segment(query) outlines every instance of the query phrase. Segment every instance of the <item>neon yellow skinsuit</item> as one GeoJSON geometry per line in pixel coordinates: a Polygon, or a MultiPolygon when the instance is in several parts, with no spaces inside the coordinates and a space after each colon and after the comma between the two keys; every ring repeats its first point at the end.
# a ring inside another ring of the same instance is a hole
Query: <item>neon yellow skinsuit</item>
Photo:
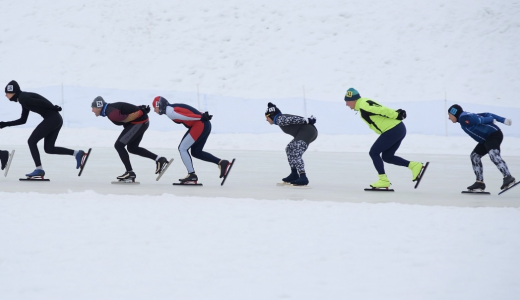
{"type": "Polygon", "coordinates": [[[387,107],[383,106],[376,102],[368,98],[359,98],[356,103],[354,110],[359,111],[362,119],[368,124],[370,129],[371,129],[379,135],[391,129],[403,121],[397,119],[398,113],[394,110],[387,107]]]}

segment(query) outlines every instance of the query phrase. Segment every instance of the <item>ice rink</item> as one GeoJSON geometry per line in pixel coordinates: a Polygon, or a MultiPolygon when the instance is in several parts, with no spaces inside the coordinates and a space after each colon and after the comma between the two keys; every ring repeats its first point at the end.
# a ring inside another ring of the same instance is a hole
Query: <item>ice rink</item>
{"type": "MultiPolygon", "coordinates": [[[[154,161],[130,155],[140,185],[116,185],[109,183],[125,171],[114,148],[94,147],[82,176],[78,178],[73,157],[41,154],[49,182],[22,182],[17,180],[34,167],[26,146],[14,146],[16,153],[8,177],[0,177],[0,299],[86,299],[228,299],[232,300],[299,299],[303,300],[326,299],[444,299],[498,299],[509,300],[518,295],[518,269],[520,189],[516,188],[498,197],[501,175],[488,159],[484,159],[485,177],[491,196],[459,194],[474,179],[468,157],[460,155],[436,155],[402,154],[406,159],[431,161],[420,188],[415,189],[408,168],[385,166],[395,192],[366,192],[362,190],[377,178],[368,154],[349,152],[309,152],[304,155],[311,188],[306,189],[275,186],[289,172],[284,151],[208,150],[215,155],[227,159],[236,158],[236,162],[224,186],[220,186],[219,171],[215,165],[195,160],[194,165],[203,186],[172,186],[187,173],[175,149],[149,149],[160,155],[176,158],[174,163],[157,183],[154,161]]],[[[520,169],[520,156],[505,157],[512,171],[520,169]]]]}
{"type": "MultiPolygon", "coordinates": [[[[236,157],[236,162],[224,186],[220,186],[219,171],[215,165],[194,159],[194,165],[202,187],[190,186],[172,186],[172,183],[185,176],[187,172],[176,149],[150,149],[153,153],[176,159],[160,180],[156,182],[155,164],[150,160],[129,154],[140,185],[115,185],[110,183],[119,175],[124,174],[124,168],[114,148],[94,148],[82,176],[78,177],[75,162],[71,157],[41,153],[46,176],[51,182],[21,182],[17,179],[35,169],[26,146],[14,146],[7,149],[16,149],[16,154],[7,178],[1,178],[2,190],[6,192],[23,192],[56,193],[79,192],[91,190],[99,194],[138,195],[154,195],[169,194],[181,196],[244,198],[278,200],[301,200],[347,202],[393,203],[469,207],[520,207],[520,188],[513,189],[499,196],[502,176],[486,156],[483,160],[487,190],[492,195],[474,195],[462,194],[460,192],[475,181],[468,156],[458,155],[401,154],[405,159],[430,162],[424,179],[416,190],[411,179],[411,172],[406,168],[385,164],[386,170],[395,192],[367,192],[362,190],[378,178],[368,154],[361,153],[319,152],[308,151],[304,156],[311,189],[305,189],[275,186],[290,172],[284,151],[248,151],[208,150],[215,155],[230,160],[236,157]]],[[[504,157],[513,175],[517,174],[520,169],[520,156],[504,157]]]]}

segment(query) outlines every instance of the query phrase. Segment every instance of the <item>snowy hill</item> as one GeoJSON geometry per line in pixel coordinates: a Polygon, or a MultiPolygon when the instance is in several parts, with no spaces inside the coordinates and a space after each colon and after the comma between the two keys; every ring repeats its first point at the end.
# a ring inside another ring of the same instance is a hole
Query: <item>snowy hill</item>
{"type": "Polygon", "coordinates": [[[49,2],[21,0],[3,3],[3,21],[0,25],[0,52],[3,70],[0,80],[2,84],[16,78],[24,89],[65,84],[70,85],[111,88],[164,90],[232,96],[249,99],[305,97],[318,100],[341,101],[346,89],[353,85],[364,95],[385,102],[441,100],[520,107],[516,99],[520,91],[520,59],[518,55],[520,30],[520,3],[511,1],[462,0],[454,1],[435,0],[419,2],[410,0],[387,1],[333,0],[240,1],[236,0],[188,1],[100,1],[72,1],[60,0],[49,2]]]}

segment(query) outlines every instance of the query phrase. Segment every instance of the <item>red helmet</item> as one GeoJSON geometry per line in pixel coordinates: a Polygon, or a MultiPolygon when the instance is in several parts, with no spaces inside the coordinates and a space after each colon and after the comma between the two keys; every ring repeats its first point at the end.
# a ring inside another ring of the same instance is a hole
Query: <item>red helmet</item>
{"type": "Polygon", "coordinates": [[[161,96],[156,96],[158,97],[155,97],[152,103],[152,105],[155,109],[155,107],[159,107],[159,102],[161,98],[161,96]]]}

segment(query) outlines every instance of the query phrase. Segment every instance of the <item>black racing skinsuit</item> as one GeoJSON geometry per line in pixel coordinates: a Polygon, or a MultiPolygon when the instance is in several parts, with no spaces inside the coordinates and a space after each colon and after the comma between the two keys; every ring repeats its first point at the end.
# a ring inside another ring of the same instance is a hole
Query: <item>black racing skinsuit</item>
{"type": "Polygon", "coordinates": [[[145,133],[149,126],[149,120],[148,115],[137,106],[129,103],[121,102],[116,102],[114,103],[106,104],[102,111],[102,115],[107,117],[116,125],[125,127],[115,143],[114,146],[120,157],[127,171],[132,171],[132,167],[128,153],[128,152],[154,160],[156,159],[157,155],[142,147],[140,147],[140,143],[145,133]],[[128,151],[125,149],[125,145],[128,151]]]}
{"type": "Polygon", "coordinates": [[[58,107],[54,105],[48,100],[39,94],[28,92],[19,92],[18,101],[22,107],[22,113],[20,119],[8,122],[4,122],[4,126],[15,126],[25,124],[27,120],[30,111],[34,112],[42,116],[43,118],[42,122],[36,127],[28,139],[28,143],[32,157],[35,163],[36,167],[41,166],[40,155],[36,144],[42,139],[44,139],[44,151],[49,154],[70,155],[74,155],[74,150],[61,147],[56,147],[55,143],[63,124],[63,120],[58,110],[58,107]]]}

